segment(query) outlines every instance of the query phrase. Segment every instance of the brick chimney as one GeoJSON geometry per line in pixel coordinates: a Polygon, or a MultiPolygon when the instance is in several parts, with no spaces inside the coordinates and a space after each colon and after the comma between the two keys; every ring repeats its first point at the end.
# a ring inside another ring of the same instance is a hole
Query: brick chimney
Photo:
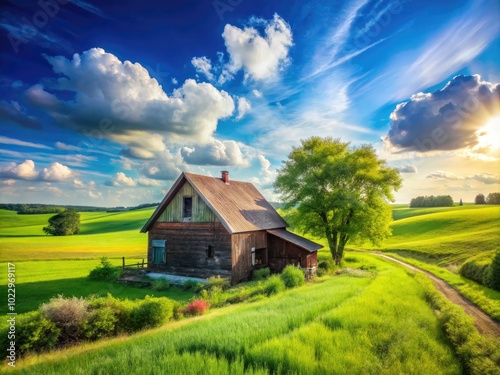
{"type": "Polygon", "coordinates": [[[229,184],[229,172],[227,171],[221,171],[222,175],[221,178],[222,180],[225,184],[229,184]]]}

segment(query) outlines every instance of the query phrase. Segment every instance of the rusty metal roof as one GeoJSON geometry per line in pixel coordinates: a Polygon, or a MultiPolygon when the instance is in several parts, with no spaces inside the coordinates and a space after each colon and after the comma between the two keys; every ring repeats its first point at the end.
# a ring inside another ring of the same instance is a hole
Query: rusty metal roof
{"type": "Polygon", "coordinates": [[[186,181],[190,183],[195,190],[216,215],[230,234],[237,233],[280,228],[284,228],[289,225],[281,217],[271,205],[251,183],[229,180],[228,184],[224,183],[222,179],[189,173],[183,172],[146,224],[140,231],[145,232],[149,230],[150,226],[156,221],[175,195],[186,181]]]}
{"type": "Polygon", "coordinates": [[[314,252],[324,247],[324,246],[297,235],[284,229],[275,229],[273,230],[267,230],[267,232],[273,235],[283,239],[289,242],[310,252],[314,252]]]}

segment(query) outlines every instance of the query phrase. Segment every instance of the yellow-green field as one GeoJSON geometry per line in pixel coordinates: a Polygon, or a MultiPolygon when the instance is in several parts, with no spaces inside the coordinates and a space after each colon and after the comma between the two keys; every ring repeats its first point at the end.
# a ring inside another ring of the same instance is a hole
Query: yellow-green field
{"type": "Polygon", "coordinates": [[[48,219],[54,214],[26,215],[18,215],[15,211],[0,210],[0,261],[14,261],[64,259],[96,259],[102,256],[113,258],[124,256],[128,258],[134,257],[141,258],[146,256],[147,248],[147,234],[138,233],[152,213],[152,208],[125,212],[82,212],[80,233],[73,236],[56,237],[44,234],[42,227],[47,225],[48,219]]]}

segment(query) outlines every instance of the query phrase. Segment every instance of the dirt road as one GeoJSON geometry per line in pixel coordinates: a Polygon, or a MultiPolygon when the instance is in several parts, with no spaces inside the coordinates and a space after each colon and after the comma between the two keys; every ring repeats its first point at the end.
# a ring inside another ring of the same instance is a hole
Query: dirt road
{"type": "Polygon", "coordinates": [[[372,254],[391,260],[415,271],[424,273],[433,281],[439,291],[449,300],[455,304],[461,306],[467,314],[471,316],[474,320],[474,324],[480,333],[489,335],[493,335],[500,338],[500,323],[497,322],[481,310],[473,303],[461,295],[458,291],[441,279],[426,271],[418,268],[410,264],[383,254],[372,252],[372,254]]]}

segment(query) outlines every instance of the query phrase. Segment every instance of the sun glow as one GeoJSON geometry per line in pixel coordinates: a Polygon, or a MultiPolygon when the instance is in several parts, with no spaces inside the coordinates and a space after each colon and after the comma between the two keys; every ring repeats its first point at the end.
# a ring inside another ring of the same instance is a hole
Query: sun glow
{"type": "Polygon", "coordinates": [[[479,146],[483,147],[487,147],[496,150],[500,150],[500,115],[489,119],[487,123],[477,132],[479,141],[479,146]]]}

